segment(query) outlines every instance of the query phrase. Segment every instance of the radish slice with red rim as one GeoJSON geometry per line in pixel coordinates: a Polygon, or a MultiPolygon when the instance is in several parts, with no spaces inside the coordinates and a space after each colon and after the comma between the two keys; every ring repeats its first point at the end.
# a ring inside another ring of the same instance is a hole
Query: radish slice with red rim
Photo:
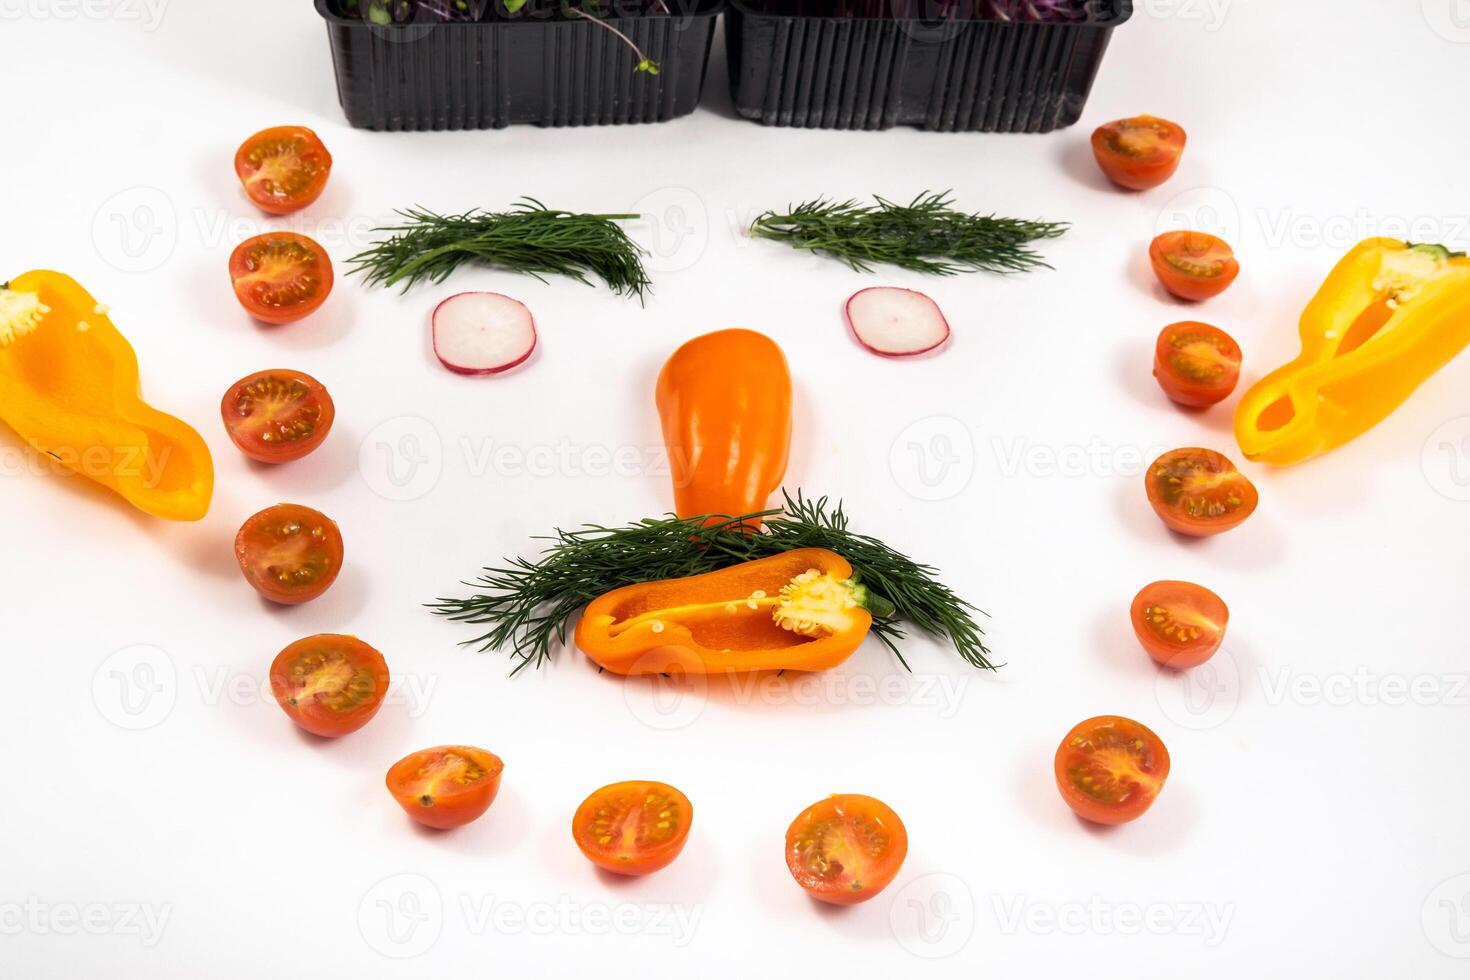
{"type": "Polygon", "coordinates": [[[880,355],[896,357],[917,355],[937,348],[950,337],[950,329],[939,307],[932,298],[920,292],[899,287],[870,287],[853,294],[846,303],[847,319],[855,337],[867,349],[880,355]]]}
{"type": "Polygon", "coordinates": [[[448,370],[463,374],[479,375],[503,372],[525,361],[536,347],[537,336],[532,315],[524,304],[507,296],[492,292],[465,292],[448,297],[436,307],[431,317],[433,346],[436,355],[448,370]]]}

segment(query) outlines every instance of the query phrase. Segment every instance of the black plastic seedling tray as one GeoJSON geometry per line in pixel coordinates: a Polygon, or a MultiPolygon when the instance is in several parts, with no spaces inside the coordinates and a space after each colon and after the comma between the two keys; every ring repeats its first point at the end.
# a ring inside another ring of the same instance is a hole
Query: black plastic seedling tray
{"type": "MultiPolygon", "coordinates": [[[[944,16],[922,18],[831,16],[757,10],[746,0],[731,0],[726,27],[731,92],[739,115],[768,125],[840,129],[884,129],[903,124],[939,131],[1046,132],[1073,124],[1080,117],[1113,29],[1132,15],[1132,0],[1090,0],[1083,19],[1060,22],[1001,21],[986,16],[969,0],[969,19],[944,16]]],[[[784,11],[807,5],[778,2],[770,5],[784,11]]]]}
{"type": "Polygon", "coordinates": [[[588,21],[548,16],[512,19],[375,25],[340,13],[339,0],[315,0],[316,8],[326,22],[341,105],[351,126],[375,130],[485,129],[523,123],[545,126],[601,125],[665,121],[692,112],[700,97],[716,20],[725,0],[666,0],[672,14],[609,18],[606,23],[631,38],[659,67],[658,75],[635,71],[635,54],[613,33],[588,21]]]}

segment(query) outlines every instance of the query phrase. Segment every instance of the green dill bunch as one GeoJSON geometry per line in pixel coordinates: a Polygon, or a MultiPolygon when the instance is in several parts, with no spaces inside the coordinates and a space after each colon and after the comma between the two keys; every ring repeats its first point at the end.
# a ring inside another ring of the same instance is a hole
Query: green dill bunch
{"type": "Polygon", "coordinates": [[[593,275],[618,294],[633,294],[642,301],[651,283],[642,262],[643,251],[617,222],[639,219],[638,214],[587,214],[549,209],[534,199],[525,198],[508,212],[471,211],[458,215],[443,215],[418,207],[397,212],[404,222],[373,229],[390,235],[349,259],[349,274],[361,274],[369,285],[402,285],[404,292],[423,281],[440,283],[463,264],[474,263],[525,273],[543,280],[546,275],[562,275],[590,285],[593,275]]]}
{"type": "Polygon", "coordinates": [[[967,213],[953,208],[948,192],[922,193],[905,206],[875,196],[873,205],[862,205],[852,200],[834,202],[821,198],[797,205],[786,213],[767,211],[756,218],[749,229],[750,236],[780,241],[790,246],[839,259],[858,272],[870,273],[875,265],[884,264],[933,275],[950,275],[973,271],[1012,273],[1050,267],[1029,244],[1063,235],[1069,226],[1065,223],[1014,219],[967,213]]]}

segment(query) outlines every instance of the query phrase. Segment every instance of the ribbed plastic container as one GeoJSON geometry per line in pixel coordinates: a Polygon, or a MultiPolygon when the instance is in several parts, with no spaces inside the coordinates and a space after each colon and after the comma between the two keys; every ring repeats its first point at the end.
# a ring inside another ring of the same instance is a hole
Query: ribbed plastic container
{"type": "Polygon", "coordinates": [[[341,105],[351,126],[375,130],[487,129],[522,123],[550,126],[599,125],[662,122],[691,112],[699,100],[718,13],[725,0],[667,0],[673,14],[608,19],[606,23],[627,35],[660,67],[657,75],[636,71],[634,53],[610,31],[583,20],[555,19],[374,25],[339,15],[335,0],[314,0],[326,24],[341,105]]]}
{"type": "Polygon", "coordinates": [[[883,129],[905,124],[935,131],[1046,132],[1073,124],[1080,117],[1113,29],[1132,15],[1132,0],[1104,0],[1092,4],[1086,21],[1041,23],[981,19],[937,21],[911,19],[801,16],[755,12],[738,0],[731,0],[726,27],[731,92],[738,114],[766,125],[840,129],[883,129]]]}

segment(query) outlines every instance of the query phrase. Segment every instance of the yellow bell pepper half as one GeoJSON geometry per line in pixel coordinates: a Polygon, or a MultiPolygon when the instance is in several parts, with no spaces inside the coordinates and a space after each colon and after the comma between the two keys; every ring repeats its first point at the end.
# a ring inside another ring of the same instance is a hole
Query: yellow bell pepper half
{"type": "Polygon", "coordinates": [[[0,417],[31,445],[63,466],[114,490],[143,512],[173,520],[198,520],[206,514],[213,490],[213,465],[208,448],[198,433],[184,422],[150,407],[140,399],[138,366],[134,350],[111,322],[105,309],[74,280],[57,272],[37,271],[19,276],[0,291],[0,417]]]}
{"type": "Polygon", "coordinates": [[[1276,464],[1296,463],[1347,443],[1385,418],[1427,379],[1470,343],[1470,259],[1437,245],[1413,245],[1387,238],[1372,238],[1359,243],[1336,265],[1300,318],[1301,355],[1255,383],[1241,398],[1234,419],[1237,441],[1247,459],[1276,464]]]}

